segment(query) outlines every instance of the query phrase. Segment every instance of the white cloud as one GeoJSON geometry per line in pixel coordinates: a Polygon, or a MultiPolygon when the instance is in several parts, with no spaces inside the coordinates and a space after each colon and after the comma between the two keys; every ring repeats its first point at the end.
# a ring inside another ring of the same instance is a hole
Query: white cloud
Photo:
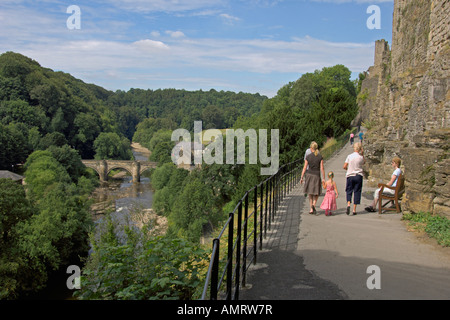
{"type": "MultiPolygon", "coordinates": [[[[82,29],[77,31],[68,31],[65,23],[68,16],[63,9],[59,15],[19,5],[17,8],[3,6],[0,12],[0,47],[2,51],[14,51],[19,52],[37,61],[43,66],[56,70],[67,72],[87,82],[92,82],[110,89],[125,89],[129,87],[150,87],[156,83],[161,87],[196,88],[200,86],[219,87],[228,87],[232,90],[246,91],[241,82],[252,87],[252,91],[270,95],[258,88],[259,83],[271,81],[276,77],[281,80],[281,75],[301,74],[337,64],[344,64],[355,73],[363,71],[373,64],[373,43],[332,42],[306,36],[283,41],[274,39],[250,38],[193,38],[178,29],[166,30],[164,26],[152,26],[134,38],[129,38],[125,31],[131,29],[131,22],[119,21],[112,19],[89,19],[95,11],[94,7],[82,7],[83,16],[82,29]],[[239,74],[235,79],[222,77],[223,74],[239,74]]],[[[119,7],[135,6],[133,10],[145,6],[145,13],[155,9],[178,11],[172,15],[181,14],[182,9],[195,11],[185,13],[189,15],[199,14],[219,17],[229,22],[237,22],[240,18],[214,9],[214,4],[221,4],[222,0],[160,1],[128,0],[124,1],[112,0],[119,7]]],[[[276,92],[284,83],[279,84],[274,82],[271,90],[276,92]]],[[[375,3],[381,0],[371,0],[375,3]]]]}
{"type": "Polygon", "coordinates": [[[62,42],[56,40],[52,43],[36,44],[17,49],[48,67],[60,70],[71,68],[66,72],[80,71],[96,73],[100,70],[136,68],[150,72],[152,68],[178,68],[182,72],[181,68],[186,66],[197,69],[220,70],[265,74],[270,73],[300,73],[311,72],[317,69],[336,64],[343,64],[353,71],[364,71],[373,63],[373,43],[366,44],[329,42],[309,37],[303,37],[287,41],[252,39],[211,39],[167,38],[165,42],[146,39],[133,42],[103,41],[99,40],[62,42]]]}
{"type": "Polygon", "coordinates": [[[223,4],[224,0],[150,0],[107,0],[106,3],[129,11],[145,13],[154,12],[178,12],[202,9],[205,8],[210,8],[219,5],[223,4]]]}
{"type": "Polygon", "coordinates": [[[159,37],[160,36],[160,32],[158,31],[153,31],[150,33],[152,37],[159,37]]]}
{"type": "Polygon", "coordinates": [[[145,40],[140,40],[133,43],[134,46],[147,52],[149,51],[160,50],[162,49],[165,50],[170,48],[167,45],[160,41],[156,41],[148,39],[143,39],[145,40]]]}
{"type": "Polygon", "coordinates": [[[224,19],[226,23],[231,24],[232,24],[237,21],[241,20],[240,18],[224,13],[223,13],[219,15],[222,19],[224,19]]]}
{"type": "Polygon", "coordinates": [[[179,31],[174,31],[168,30],[164,32],[169,35],[173,38],[180,38],[185,37],[185,34],[183,32],[179,31]]]}

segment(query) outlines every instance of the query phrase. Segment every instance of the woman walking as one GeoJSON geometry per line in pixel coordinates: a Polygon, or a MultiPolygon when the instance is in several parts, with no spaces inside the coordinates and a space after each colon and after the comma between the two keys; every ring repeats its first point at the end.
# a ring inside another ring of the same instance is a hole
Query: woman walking
{"type": "Polygon", "coordinates": [[[315,206],[319,196],[322,190],[322,182],[325,181],[325,176],[323,162],[323,158],[319,152],[317,142],[312,142],[310,146],[311,152],[306,158],[304,162],[304,165],[301,176],[301,183],[305,182],[304,189],[304,193],[309,195],[310,209],[310,214],[317,214],[315,206]],[[323,180],[320,177],[322,172],[323,180]]]}
{"type": "Polygon", "coordinates": [[[353,197],[353,204],[354,202],[352,213],[356,216],[356,206],[360,204],[363,179],[363,169],[364,159],[362,146],[360,142],[356,142],[353,146],[354,152],[346,157],[343,169],[347,170],[346,177],[347,178],[346,183],[347,210],[346,212],[348,216],[350,213],[350,208],[352,201],[352,195],[353,197]]]}

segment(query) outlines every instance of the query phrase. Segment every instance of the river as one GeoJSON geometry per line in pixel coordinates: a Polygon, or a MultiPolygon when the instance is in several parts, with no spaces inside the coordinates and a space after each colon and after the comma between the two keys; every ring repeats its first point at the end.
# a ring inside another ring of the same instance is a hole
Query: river
{"type": "MultiPolygon", "coordinates": [[[[132,177],[124,171],[123,171],[110,178],[109,176],[108,181],[94,191],[92,197],[94,201],[94,205],[92,207],[94,215],[94,220],[97,220],[97,215],[108,209],[119,213],[124,210],[128,212],[133,206],[141,206],[144,208],[151,208],[153,195],[149,178],[141,175],[140,183],[132,183],[132,177]]],[[[134,148],[133,147],[133,154],[136,160],[148,161],[148,156],[134,148]]]]}
{"type": "MultiPolygon", "coordinates": [[[[108,177],[108,181],[96,189],[91,196],[94,202],[91,208],[93,218],[97,225],[101,224],[102,219],[106,213],[110,213],[112,219],[121,225],[137,222],[130,220],[130,214],[144,210],[148,212],[152,206],[153,194],[150,179],[144,175],[141,174],[140,183],[133,183],[131,175],[123,170],[112,177],[108,177]]],[[[133,143],[132,149],[135,160],[148,161],[149,151],[137,144],[133,143]]]]}

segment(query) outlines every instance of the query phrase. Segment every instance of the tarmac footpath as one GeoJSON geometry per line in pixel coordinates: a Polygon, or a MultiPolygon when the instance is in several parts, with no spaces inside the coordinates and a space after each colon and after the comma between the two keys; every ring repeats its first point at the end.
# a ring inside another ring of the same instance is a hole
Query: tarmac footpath
{"type": "Polygon", "coordinates": [[[372,203],[374,188],[366,188],[366,181],[363,182],[363,196],[357,208],[357,215],[346,215],[345,174],[343,165],[347,155],[353,152],[352,146],[348,144],[324,164],[325,172],[333,171],[339,194],[337,201],[338,210],[331,216],[325,216],[324,211],[319,208],[323,198],[323,193],[319,198],[316,207],[318,215],[309,215],[309,202],[303,191],[303,185],[298,184],[281,204],[271,229],[263,243],[263,250],[258,252],[257,264],[251,267],[247,275],[246,287],[241,289],[240,300],[339,300],[343,299],[360,300],[450,300],[450,248],[442,248],[433,241],[428,241],[407,230],[405,222],[401,220],[402,213],[369,213],[363,209],[372,203]]]}

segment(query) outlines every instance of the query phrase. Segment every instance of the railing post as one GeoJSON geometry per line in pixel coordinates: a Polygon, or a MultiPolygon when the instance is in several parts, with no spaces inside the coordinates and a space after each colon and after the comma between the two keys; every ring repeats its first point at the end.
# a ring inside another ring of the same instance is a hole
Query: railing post
{"type": "Polygon", "coordinates": [[[258,231],[257,233],[258,221],[258,216],[257,212],[258,204],[257,205],[258,199],[258,186],[256,185],[254,190],[254,244],[253,248],[254,252],[254,264],[256,264],[257,254],[257,239],[258,231]]]}
{"type": "Polygon", "coordinates": [[[276,206],[275,204],[277,196],[277,175],[279,174],[276,174],[272,182],[272,196],[271,200],[272,206],[271,223],[272,222],[274,221],[274,217],[276,212],[276,206]]]}
{"type": "Polygon", "coordinates": [[[274,222],[275,213],[276,214],[278,209],[278,205],[281,200],[280,195],[281,197],[280,190],[280,185],[281,187],[280,181],[281,177],[281,173],[277,173],[275,178],[274,195],[273,203],[274,211],[273,217],[272,218],[274,222]]]}
{"type": "Polygon", "coordinates": [[[243,244],[242,265],[243,274],[242,281],[242,286],[245,286],[246,282],[246,264],[247,258],[246,260],[247,254],[247,234],[248,214],[248,209],[249,193],[247,193],[245,198],[244,215],[244,221],[243,240],[243,244]]]}
{"type": "Polygon", "coordinates": [[[270,231],[271,229],[271,217],[273,208],[272,204],[273,190],[273,176],[268,180],[269,186],[269,204],[268,227],[270,231]]]}
{"type": "Polygon", "coordinates": [[[231,300],[232,294],[231,296],[232,290],[232,279],[233,267],[232,269],[233,261],[233,244],[234,222],[234,217],[233,213],[234,212],[230,213],[228,231],[228,239],[227,270],[227,278],[226,285],[227,293],[226,298],[227,300],[231,300]]]}
{"type": "Polygon", "coordinates": [[[277,196],[275,206],[275,207],[278,212],[278,207],[284,197],[283,196],[283,176],[284,176],[283,172],[281,172],[278,174],[277,181],[277,188],[276,193],[277,191],[277,196]]]}
{"type": "Polygon", "coordinates": [[[260,206],[261,204],[260,211],[260,226],[259,224],[260,230],[260,235],[259,233],[260,239],[260,250],[262,249],[263,235],[263,219],[264,203],[264,182],[263,182],[259,185],[261,185],[260,198],[260,206]]]}
{"type": "Polygon", "coordinates": [[[264,224],[264,237],[268,236],[267,235],[267,219],[268,203],[269,187],[269,183],[270,179],[268,179],[266,183],[265,194],[266,192],[265,201],[265,207],[264,224]]]}
{"type": "Polygon", "coordinates": [[[218,282],[219,266],[220,246],[220,240],[216,238],[216,239],[213,240],[213,253],[214,251],[214,247],[216,248],[214,257],[213,258],[213,262],[211,278],[210,299],[213,300],[217,300],[218,288],[218,282]]]}
{"type": "Polygon", "coordinates": [[[236,275],[235,282],[235,291],[234,300],[238,300],[239,298],[240,275],[241,269],[240,271],[241,259],[241,251],[242,229],[242,201],[240,201],[238,208],[238,219],[237,226],[236,247],[236,256],[235,277],[236,275]]]}

